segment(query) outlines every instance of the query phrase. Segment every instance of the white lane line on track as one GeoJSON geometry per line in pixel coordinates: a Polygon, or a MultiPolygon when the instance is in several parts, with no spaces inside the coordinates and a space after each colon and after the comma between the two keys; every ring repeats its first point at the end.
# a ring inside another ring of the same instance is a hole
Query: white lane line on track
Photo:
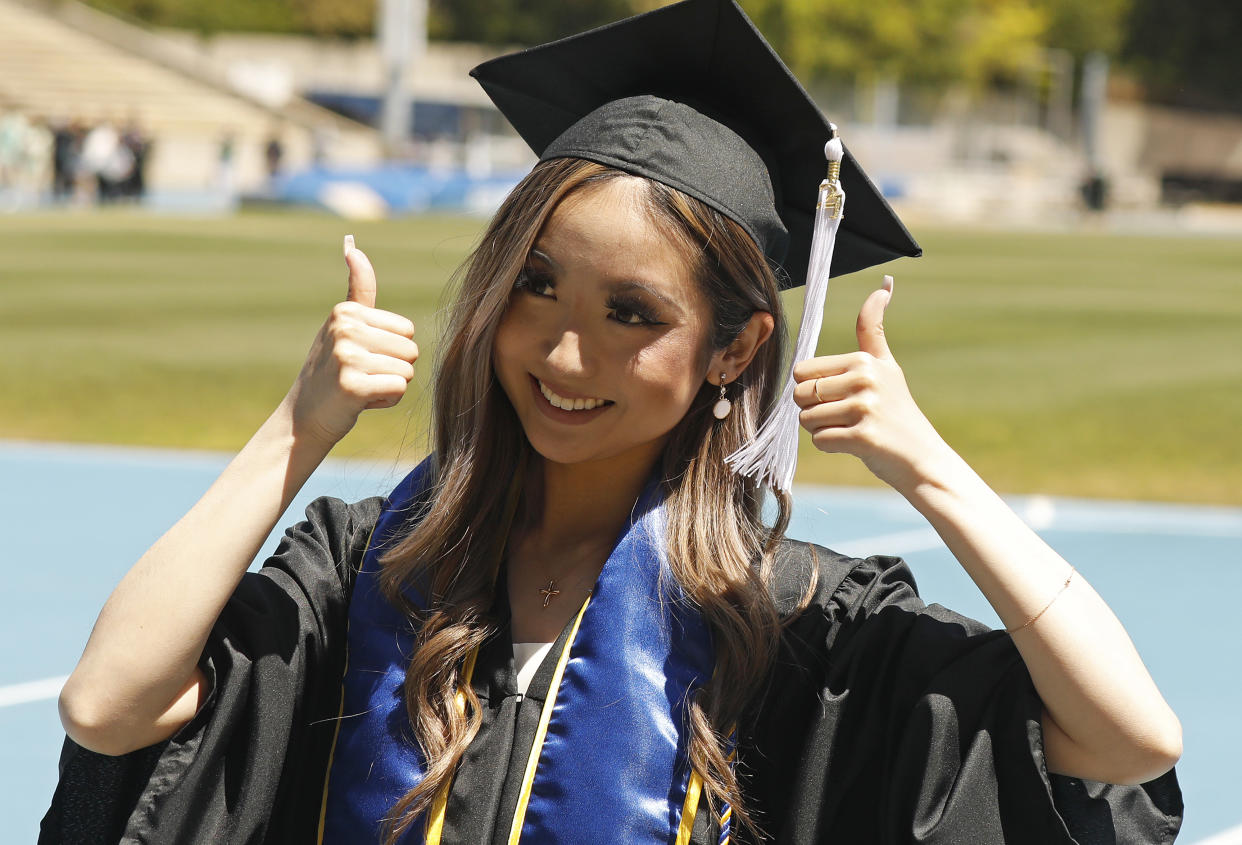
{"type": "Polygon", "coordinates": [[[1191,845],[1242,845],[1242,824],[1225,830],[1204,839],[1199,840],[1191,845]]]}
{"type": "Polygon", "coordinates": [[[834,544],[835,549],[846,556],[863,557],[876,554],[899,555],[942,548],[943,542],[935,530],[928,527],[884,534],[850,540],[843,543],[834,544]]]}
{"type": "Polygon", "coordinates": [[[57,698],[69,675],[65,675],[0,687],[0,707],[20,704],[57,698]]]}

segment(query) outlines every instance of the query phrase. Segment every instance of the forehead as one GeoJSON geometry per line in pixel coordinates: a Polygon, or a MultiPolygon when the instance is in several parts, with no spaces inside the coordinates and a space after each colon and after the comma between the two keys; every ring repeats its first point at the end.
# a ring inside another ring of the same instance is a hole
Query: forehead
{"type": "Polygon", "coordinates": [[[565,269],[592,273],[608,279],[632,279],[649,283],[694,289],[694,262],[684,238],[668,223],[655,218],[647,205],[645,180],[637,177],[618,177],[578,189],[561,201],[546,221],[536,240],[536,247],[565,269]]]}

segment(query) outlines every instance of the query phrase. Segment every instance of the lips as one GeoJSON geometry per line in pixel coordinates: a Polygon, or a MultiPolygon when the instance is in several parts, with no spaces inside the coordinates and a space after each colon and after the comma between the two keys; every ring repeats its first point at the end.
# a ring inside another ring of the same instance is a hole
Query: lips
{"type": "Polygon", "coordinates": [[[540,392],[552,406],[565,411],[575,411],[592,410],[598,407],[612,404],[612,401],[591,397],[571,397],[563,396],[553,391],[550,387],[540,380],[536,379],[540,392]]]}
{"type": "Polygon", "coordinates": [[[587,396],[567,396],[554,390],[531,374],[528,378],[532,398],[535,406],[543,416],[560,424],[575,426],[589,423],[602,414],[608,413],[615,403],[611,400],[587,396]],[[588,409],[588,401],[592,405],[588,409]],[[575,410],[580,403],[581,408],[575,410]]]}

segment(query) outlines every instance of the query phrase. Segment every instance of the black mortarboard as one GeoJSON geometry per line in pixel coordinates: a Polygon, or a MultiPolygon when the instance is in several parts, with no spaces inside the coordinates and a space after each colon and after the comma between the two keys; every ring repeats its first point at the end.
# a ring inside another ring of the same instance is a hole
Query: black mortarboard
{"type": "MultiPolygon", "coordinates": [[[[606,26],[486,62],[471,71],[503,114],[541,159],[574,156],[604,163],[666,183],[704,201],[739,222],[787,273],[783,287],[803,285],[808,267],[818,186],[825,173],[824,145],[833,132],[819,109],[733,0],[687,0],[606,26]]],[[[842,275],[899,257],[921,255],[921,250],[848,151],[840,169],[840,181],[849,200],[850,214],[842,221],[831,263],[831,275],[842,275]]]]}
{"type": "MultiPolygon", "coordinates": [[[[571,37],[486,62],[470,72],[540,158],[576,157],[603,163],[662,182],[697,197],[741,224],[773,262],[785,268],[781,287],[807,286],[804,309],[792,363],[814,356],[829,278],[921,251],[804,90],[733,0],[687,0],[571,37]]],[[[735,471],[789,491],[797,465],[798,409],[792,398],[795,382],[788,376],[782,395],[768,411],[752,440],[725,459],[735,471]]]]}

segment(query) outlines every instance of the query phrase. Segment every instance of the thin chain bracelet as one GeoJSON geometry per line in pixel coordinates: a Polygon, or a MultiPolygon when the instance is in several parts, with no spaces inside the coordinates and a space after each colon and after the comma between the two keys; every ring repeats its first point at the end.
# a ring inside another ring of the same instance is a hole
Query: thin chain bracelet
{"type": "Polygon", "coordinates": [[[1072,578],[1076,571],[1072,564],[1070,573],[1065,582],[1044,608],[1020,626],[1012,629],[1006,629],[1006,632],[1011,634],[1021,630],[1027,627],[1036,621],[1059,597],[1069,585],[1072,578]]]}

